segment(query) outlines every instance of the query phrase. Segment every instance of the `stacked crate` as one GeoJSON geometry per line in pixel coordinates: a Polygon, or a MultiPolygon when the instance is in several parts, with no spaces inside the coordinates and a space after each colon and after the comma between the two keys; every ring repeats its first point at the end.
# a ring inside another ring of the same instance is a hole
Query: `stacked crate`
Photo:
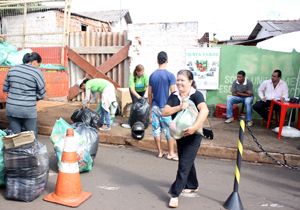
{"type": "MultiPolygon", "coordinates": [[[[217,104],[216,109],[216,118],[226,118],[226,108],[227,110],[226,104],[217,104]]],[[[236,121],[238,119],[239,107],[238,105],[233,105],[233,117],[236,121]]]]}

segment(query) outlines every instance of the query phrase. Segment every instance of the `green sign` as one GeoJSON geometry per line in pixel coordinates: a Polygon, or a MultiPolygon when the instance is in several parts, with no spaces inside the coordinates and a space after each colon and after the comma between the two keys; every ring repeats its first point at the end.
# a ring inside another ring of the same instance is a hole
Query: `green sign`
{"type": "MultiPolygon", "coordinates": [[[[246,72],[246,78],[250,79],[253,83],[254,99],[253,104],[260,99],[257,93],[257,89],[264,80],[270,79],[273,71],[277,69],[282,70],[282,77],[281,79],[287,83],[289,88],[289,97],[294,97],[295,90],[300,64],[300,53],[294,51],[290,53],[279,52],[259,49],[254,46],[240,46],[224,45],[224,46],[216,45],[221,48],[220,52],[219,83],[219,90],[207,90],[206,99],[207,104],[226,104],[226,98],[232,95],[231,90],[232,82],[236,79],[238,71],[242,70],[246,72]]],[[[300,83],[298,86],[297,96],[300,97],[300,83]]],[[[255,117],[260,117],[254,110],[252,115],[255,117]]]]}

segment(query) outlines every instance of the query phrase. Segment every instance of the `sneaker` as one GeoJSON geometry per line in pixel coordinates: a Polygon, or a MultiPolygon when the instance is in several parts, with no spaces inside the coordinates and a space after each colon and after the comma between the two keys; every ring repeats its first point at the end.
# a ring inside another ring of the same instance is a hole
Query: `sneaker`
{"type": "Polygon", "coordinates": [[[248,121],[247,123],[250,128],[253,124],[253,121],[251,120],[252,121],[248,121]]]}
{"type": "Polygon", "coordinates": [[[235,118],[231,117],[229,118],[226,120],[225,119],[225,123],[229,124],[230,123],[235,120],[233,119],[235,118]]]}
{"type": "Polygon", "coordinates": [[[107,125],[103,125],[103,126],[98,129],[101,130],[111,130],[111,128],[106,126],[107,125]]]}

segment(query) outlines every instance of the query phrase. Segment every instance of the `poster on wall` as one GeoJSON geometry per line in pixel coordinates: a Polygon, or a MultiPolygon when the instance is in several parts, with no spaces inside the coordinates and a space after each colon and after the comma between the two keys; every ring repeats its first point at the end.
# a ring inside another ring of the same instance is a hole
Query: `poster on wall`
{"type": "Polygon", "coordinates": [[[186,51],[186,68],[192,71],[197,88],[197,89],[214,90],[218,89],[219,83],[219,66],[220,48],[187,48],[186,51]]]}

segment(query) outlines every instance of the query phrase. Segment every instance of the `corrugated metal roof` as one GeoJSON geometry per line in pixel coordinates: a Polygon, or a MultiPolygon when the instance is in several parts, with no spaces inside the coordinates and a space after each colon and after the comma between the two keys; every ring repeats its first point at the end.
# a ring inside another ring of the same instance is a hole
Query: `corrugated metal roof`
{"type": "Polygon", "coordinates": [[[247,40],[249,36],[247,35],[232,35],[234,36],[230,36],[230,40],[247,40]]]}
{"type": "Polygon", "coordinates": [[[116,22],[125,17],[127,24],[131,24],[132,22],[131,18],[129,14],[129,10],[125,9],[127,10],[115,10],[103,11],[85,12],[77,12],[72,14],[78,14],[78,15],[94,19],[99,20],[105,22],[116,22]]]}
{"type": "Polygon", "coordinates": [[[258,22],[257,24],[251,33],[248,39],[249,40],[255,39],[257,35],[260,31],[263,28],[269,32],[272,36],[277,36],[283,34],[292,32],[296,31],[300,31],[300,20],[263,20],[258,22]]]}

